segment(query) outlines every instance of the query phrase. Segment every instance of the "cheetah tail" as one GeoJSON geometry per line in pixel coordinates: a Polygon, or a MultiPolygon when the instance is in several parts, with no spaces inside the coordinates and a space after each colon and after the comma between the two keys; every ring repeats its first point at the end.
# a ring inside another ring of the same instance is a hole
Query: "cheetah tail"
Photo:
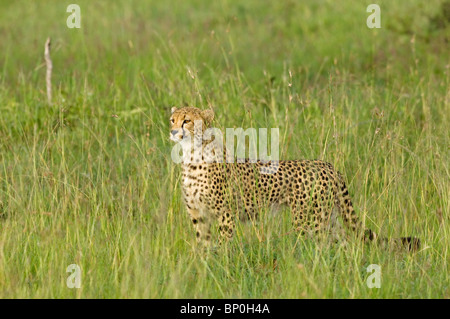
{"type": "Polygon", "coordinates": [[[393,241],[395,245],[406,248],[409,251],[416,251],[420,249],[420,244],[421,246],[420,240],[419,238],[413,237],[401,237],[399,238],[394,238],[390,241],[392,242],[393,241]]]}
{"type": "Polygon", "coordinates": [[[394,238],[378,237],[371,229],[366,228],[364,232],[364,241],[369,241],[367,240],[373,241],[391,246],[393,245],[397,247],[405,248],[409,251],[416,251],[420,249],[421,243],[419,238],[413,237],[404,237],[394,238]]]}
{"type": "Polygon", "coordinates": [[[389,246],[393,245],[397,247],[403,247],[410,251],[417,251],[420,247],[420,239],[413,237],[388,238],[384,237],[378,237],[370,228],[364,228],[361,222],[356,215],[348,193],[348,190],[342,178],[342,176],[338,175],[338,181],[337,186],[338,186],[336,202],[344,221],[347,227],[361,234],[362,233],[364,241],[374,241],[380,243],[386,244],[389,246]]]}

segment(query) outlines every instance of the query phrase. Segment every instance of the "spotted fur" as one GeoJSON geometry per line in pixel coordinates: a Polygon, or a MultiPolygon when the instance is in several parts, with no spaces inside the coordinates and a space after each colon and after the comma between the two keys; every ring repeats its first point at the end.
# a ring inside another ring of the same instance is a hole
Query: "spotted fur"
{"type": "MultiPolygon", "coordinates": [[[[260,211],[266,208],[288,205],[292,213],[292,221],[295,228],[302,232],[316,233],[326,229],[330,226],[334,210],[340,215],[346,226],[366,240],[375,240],[378,236],[371,230],[364,227],[355,212],[343,177],[328,163],[318,160],[288,160],[269,163],[245,161],[241,163],[227,163],[222,153],[218,152],[214,138],[207,140],[200,138],[194,143],[186,143],[196,134],[203,134],[215,116],[211,110],[202,110],[192,107],[172,108],[170,138],[183,146],[182,179],[182,191],[185,204],[195,229],[197,240],[207,245],[212,242],[211,225],[215,219],[219,224],[220,240],[232,238],[236,220],[253,220],[257,218],[260,211]],[[202,122],[202,130],[198,132],[193,131],[196,120],[202,122]],[[191,147],[196,144],[197,148],[191,147]]],[[[419,239],[407,237],[393,240],[411,248],[419,248],[419,239]]]]}

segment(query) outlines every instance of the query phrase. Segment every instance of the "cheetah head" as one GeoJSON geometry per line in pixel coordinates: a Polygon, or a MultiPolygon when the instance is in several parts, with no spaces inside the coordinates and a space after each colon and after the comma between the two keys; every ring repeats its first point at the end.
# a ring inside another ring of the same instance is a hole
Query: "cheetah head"
{"type": "Polygon", "coordinates": [[[214,117],[214,112],[211,110],[202,110],[195,107],[184,107],[180,108],[174,107],[171,109],[171,113],[170,121],[171,125],[170,132],[170,138],[172,141],[179,142],[189,136],[194,136],[194,126],[197,121],[201,121],[201,125],[202,133],[208,128],[212,121],[214,117]]]}

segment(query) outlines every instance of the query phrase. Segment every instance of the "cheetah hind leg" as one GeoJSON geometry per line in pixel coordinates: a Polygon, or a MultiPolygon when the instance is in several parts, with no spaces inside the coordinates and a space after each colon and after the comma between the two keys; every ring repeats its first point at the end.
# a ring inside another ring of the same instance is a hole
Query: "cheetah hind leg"
{"type": "Polygon", "coordinates": [[[332,208],[330,216],[330,220],[328,226],[328,231],[334,243],[339,243],[346,244],[346,233],[344,225],[340,222],[339,217],[339,210],[336,206],[332,208]]]}
{"type": "Polygon", "coordinates": [[[343,238],[345,238],[345,231],[338,219],[339,212],[337,208],[326,204],[327,203],[321,203],[314,209],[308,209],[307,205],[292,201],[290,205],[293,220],[292,223],[294,228],[299,234],[299,236],[307,236],[313,238],[321,238],[334,243],[343,243],[343,238]]]}

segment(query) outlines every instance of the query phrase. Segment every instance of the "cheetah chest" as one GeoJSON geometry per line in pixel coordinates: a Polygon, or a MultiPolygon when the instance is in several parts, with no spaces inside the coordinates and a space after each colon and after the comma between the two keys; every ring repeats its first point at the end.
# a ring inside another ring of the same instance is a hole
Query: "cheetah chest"
{"type": "Polygon", "coordinates": [[[191,165],[183,169],[182,180],[182,187],[184,200],[187,205],[189,209],[199,209],[205,207],[205,194],[207,194],[209,189],[206,169],[198,166],[191,165]]]}

